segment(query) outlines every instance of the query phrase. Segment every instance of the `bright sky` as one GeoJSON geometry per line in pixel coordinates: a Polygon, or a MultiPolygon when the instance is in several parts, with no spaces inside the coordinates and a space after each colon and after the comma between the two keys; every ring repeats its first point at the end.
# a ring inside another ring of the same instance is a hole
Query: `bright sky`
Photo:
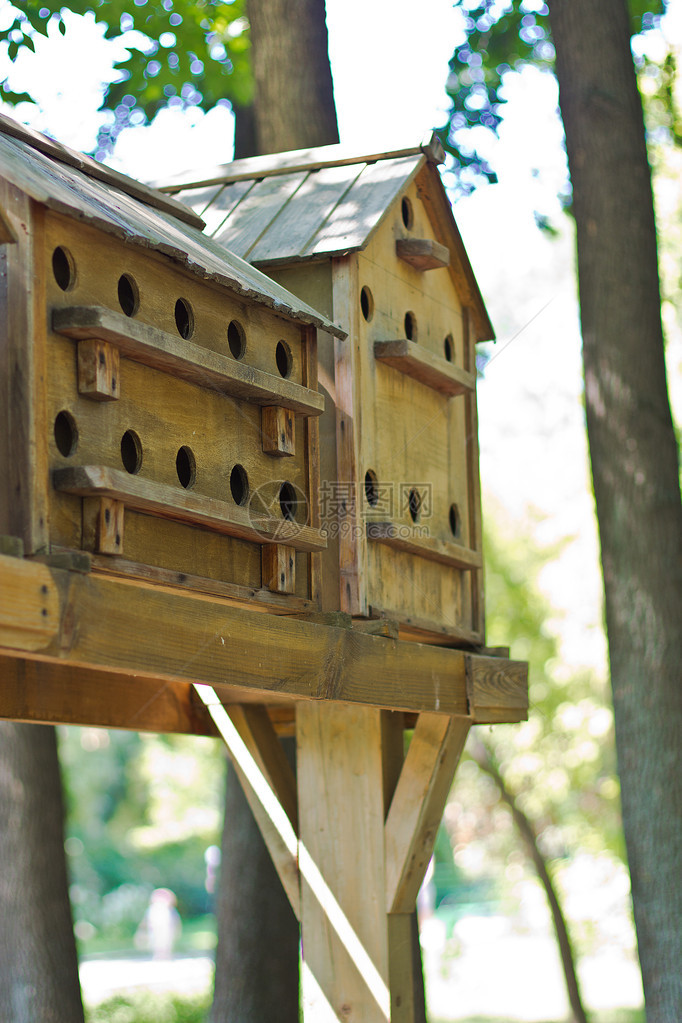
{"type": "MultiPolygon", "coordinates": [[[[509,82],[507,115],[493,157],[501,182],[457,203],[455,213],[499,339],[479,390],[482,481],[489,508],[511,539],[532,532],[543,543],[565,539],[566,548],[543,573],[543,584],[564,619],[555,624],[562,637],[564,657],[573,664],[604,664],[596,535],[589,487],[581,393],[580,341],[573,269],[573,241],[569,222],[559,214],[556,193],[566,173],[554,82],[549,76],[532,71],[509,82]],[[549,214],[562,233],[553,241],[536,230],[533,210],[549,214]]],[[[429,129],[444,122],[448,102],[444,89],[449,59],[459,37],[459,16],[449,0],[327,0],[330,51],[341,139],[363,151],[418,143],[429,129]]],[[[36,55],[24,52],[16,63],[11,86],[36,90],[40,106],[21,105],[15,114],[75,148],[92,149],[97,132],[99,95],[119,43],[107,41],[93,17],[68,16],[66,37],[53,30],[48,41],[37,38],[36,55]]],[[[153,179],[231,159],[232,116],[223,106],[205,115],[199,111],[162,111],[151,126],[127,130],[121,136],[111,163],[136,177],[153,179]]],[[[0,0],[0,24],[7,15],[7,0],[0,0]]]]}

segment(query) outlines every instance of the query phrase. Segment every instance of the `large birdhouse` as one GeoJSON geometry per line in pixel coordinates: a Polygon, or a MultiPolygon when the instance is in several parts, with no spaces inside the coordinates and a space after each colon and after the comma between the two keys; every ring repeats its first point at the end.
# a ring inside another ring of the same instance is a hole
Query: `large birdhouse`
{"type": "Polygon", "coordinates": [[[3,463],[12,483],[3,496],[1,533],[23,538],[25,553],[67,558],[85,552],[84,564],[98,569],[290,610],[318,607],[319,569],[314,555],[327,545],[319,524],[318,419],[325,401],[317,391],[316,328],[332,325],[249,265],[231,256],[201,232],[202,222],[184,206],[7,121],[0,139],[0,206],[4,230],[2,332],[8,342],[8,364],[0,380],[9,421],[3,433],[3,463]]]}
{"type": "Polygon", "coordinates": [[[477,435],[475,343],[494,336],[437,168],[443,152],[435,139],[421,148],[367,156],[350,155],[341,145],[236,162],[184,178],[165,187],[202,216],[213,239],[252,263],[343,327],[350,335],[346,342],[324,335],[320,348],[320,386],[327,394],[327,409],[322,421],[320,517],[329,539],[324,564],[323,606],[361,617],[397,620],[402,636],[456,644],[483,643],[482,557],[477,435]]]}

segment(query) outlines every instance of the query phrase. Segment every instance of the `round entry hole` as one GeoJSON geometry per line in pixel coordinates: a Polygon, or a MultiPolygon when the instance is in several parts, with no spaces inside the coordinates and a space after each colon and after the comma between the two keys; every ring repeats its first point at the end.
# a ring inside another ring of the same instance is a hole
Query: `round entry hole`
{"type": "Polygon", "coordinates": [[[69,411],[63,410],[57,414],[54,424],[54,437],[57,448],[61,455],[65,457],[70,457],[75,452],[78,441],[78,431],[76,421],[69,411]]]}
{"type": "Polygon", "coordinates": [[[229,323],[227,334],[228,343],[232,356],[236,359],[241,359],[245,353],[246,341],[244,329],[238,321],[234,320],[229,323]]]}
{"type": "Polygon", "coordinates": [[[176,457],[176,469],[179,481],[184,488],[188,489],[192,487],[195,481],[196,473],[196,463],[194,455],[191,449],[187,446],[182,446],[179,450],[176,457]]]}
{"type": "Polygon", "coordinates": [[[122,463],[127,472],[131,474],[138,474],[141,468],[143,456],[142,445],[139,436],[132,430],[127,430],[122,437],[120,446],[122,463]]]}
{"type": "Polygon", "coordinates": [[[232,497],[237,505],[244,505],[248,497],[249,490],[247,473],[242,465],[236,464],[233,468],[230,475],[230,489],[232,497]]]}
{"type": "Polygon", "coordinates": [[[282,516],[289,521],[294,521],[298,504],[296,492],[294,486],[290,483],[285,481],[281,484],[279,495],[279,502],[282,516]]]}
{"type": "Polygon", "coordinates": [[[457,504],[453,503],[450,507],[449,512],[449,523],[451,532],[455,538],[459,538],[461,534],[461,517],[459,508],[457,504]]]}
{"type": "Polygon", "coordinates": [[[404,226],[409,230],[413,228],[414,218],[413,209],[411,201],[407,197],[403,197],[401,204],[401,215],[404,226]]]}
{"type": "Polygon", "coordinates": [[[405,314],[404,323],[405,336],[407,340],[413,341],[417,341],[417,321],[413,312],[409,311],[405,314]]]}
{"type": "Polygon", "coordinates": [[[408,500],[408,505],[410,516],[413,522],[417,522],[420,515],[422,503],[422,498],[418,491],[414,488],[410,490],[408,500]]]}
{"type": "Polygon", "coordinates": [[[73,288],[76,278],[76,272],[75,263],[69,251],[63,247],[59,246],[54,249],[52,257],[52,267],[55,280],[61,290],[67,291],[73,288]]]}
{"type": "Polygon", "coordinates": [[[276,363],[278,371],[283,378],[289,377],[293,366],[293,359],[291,351],[288,345],[283,341],[279,341],[276,347],[276,363]]]}
{"type": "Polygon", "coordinates": [[[361,290],[360,298],[361,310],[364,319],[368,322],[372,319],[374,311],[374,301],[372,293],[368,286],[364,286],[361,290]]]}
{"type": "Polygon", "coordinates": [[[370,469],[366,472],[364,481],[365,495],[368,504],[372,507],[377,507],[379,500],[379,486],[377,477],[373,470],[370,469]]]}
{"type": "Polygon", "coordinates": [[[185,298],[180,298],[176,301],[175,308],[175,320],[178,331],[181,337],[186,340],[190,339],[194,331],[194,314],[190,304],[185,298]]]}
{"type": "Polygon", "coordinates": [[[122,310],[126,316],[131,317],[137,313],[139,305],[139,291],[136,282],[132,276],[128,274],[124,274],[119,278],[117,287],[118,295],[118,299],[122,310]]]}
{"type": "Polygon", "coordinates": [[[453,336],[449,333],[444,340],[444,351],[445,357],[448,362],[454,362],[455,349],[453,336]]]}

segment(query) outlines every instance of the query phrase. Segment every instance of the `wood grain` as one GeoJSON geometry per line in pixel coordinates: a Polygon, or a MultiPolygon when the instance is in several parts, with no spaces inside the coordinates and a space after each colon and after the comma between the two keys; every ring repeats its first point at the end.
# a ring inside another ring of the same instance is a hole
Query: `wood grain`
{"type": "Polygon", "coordinates": [[[30,563],[17,558],[0,555],[0,646],[29,652],[45,649],[59,632],[59,600],[56,586],[47,566],[36,563],[30,563]]]}
{"type": "Polygon", "coordinates": [[[433,269],[447,267],[450,262],[450,254],[448,248],[431,238],[404,238],[396,240],[396,252],[398,257],[421,272],[433,269]]]}
{"type": "Polygon", "coordinates": [[[210,530],[262,544],[282,542],[297,550],[314,551],[324,549],[326,542],[319,530],[284,519],[274,519],[251,509],[172,487],[103,466],[80,466],[53,470],[53,485],[59,491],[85,497],[111,498],[134,510],[200,526],[210,530]]]}
{"type": "Polygon", "coordinates": [[[465,718],[449,718],[442,715],[420,714],[387,817],[385,829],[386,853],[386,904],[388,913],[408,913],[414,910],[417,895],[432,853],[440,820],[471,722],[465,718]]]}
{"type": "Polygon", "coordinates": [[[70,307],[54,310],[52,318],[54,332],[76,339],[95,338],[115,344],[125,356],[157,369],[178,374],[185,379],[203,386],[215,388],[225,393],[264,405],[278,404],[302,414],[319,415],[323,408],[323,398],[314,391],[280,377],[265,373],[238,361],[201,348],[191,342],[102,307],[70,307]]]}
{"type": "Polygon", "coordinates": [[[445,359],[432,353],[415,343],[404,339],[386,341],[377,341],[374,345],[374,353],[376,358],[433,389],[449,396],[463,394],[474,389],[475,381],[473,376],[445,359]]]}
{"type": "Polygon", "coordinates": [[[472,550],[454,542],[442,540],[436,537],[420,535],[416,529],[410,530],[390,522],[371,522],[366,524],[367,540],[385,544],[429,560],[464,570],[474,570],[482,567],[482,557],[480,552],[472,550]]]}

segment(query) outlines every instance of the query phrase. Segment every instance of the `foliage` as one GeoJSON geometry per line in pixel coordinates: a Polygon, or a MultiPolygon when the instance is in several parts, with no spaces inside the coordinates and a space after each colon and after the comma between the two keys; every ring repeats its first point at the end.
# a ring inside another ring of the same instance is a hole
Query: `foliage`
{"type": "MultiPolygon", "coordinates": [[[[531,65],[547,72],[553,72],[555,54],[550,31],[548,5],[541,0],[456,0],[454,6],[460,10],[463,41],[455,47],[446,88],[452,104],[447,123],[438,133],[446,149],[453,157],[458,175],[460,191],[467,193],[482,180],[496,181],[494,169],[482,153],[484,148],[482,134],[497,133],[501,121],[505,99],[504,86],[505,75],[531,65]]],[[[646,59],[645,49],[640,49],[640,67],[656,76],[659,122],[674,130],[677,120],[674,110],[673,84],[675,68],[672,53],[659,67],[646,59]]],[[[628,0],[633,35],[649,32],[657,27],[665,10],[666,0],[628,0]]]]}
{"type": "MultiPolygon", "coordinates": [[[[70,0],[67,8],[53,0],[26,0],[19,6],[12,6],[5,1],[4,20],[0,25],[0,48],[4,44],[10,60],[14,60],[21,46],[33,50],[35,34],[46,34],[49,23],[66,33],[65,13],[85,14],[91,11],[98,20],[106,22],[106,39],[120,38],[125,48],[115,64],[116,78],[106,89],[104,105],[110,116],[102,126],[99,144],[101,149],[110,148],[121,130],[129,125],[151,119],[161,107],[168,105],[212,107],[220,101],[229,100],[233,105],[246,106],[252,99],[252,85],[248,23],[245,16],[246,0],[70,0]]],[[[2,96],[8,102],[13,103],[32,98],[26,94],[14,94],[6,78],[2,85],[2,96]]]]}
{"type": "Polygon", "coordinates": [[[207,1018],[211,1003],[210,992],[200,996],[188,997],[165,993],[161,994],[146,991],[138,993],[117,995],[86,1009],[86,1023],[203,1023],[207,1018]]]}
{"type": "Polygon", "coordinates": [[[206,890],[205,849],[220,842],[220,805],[224,772],[220,746],[212,740],[180,736],[156,736],[89,728],[63,728],[60,735],[60,757],[67,801],[66,848],[72,882],[71,891],[77,937],[85,950],[104,941],[109,945],[128,944],[139,924],[153,888],[168,887],[177,895],[179,915],[186,920],[210,911],[210,898],[206,890]]]}
{"type": "MultiPolygon", "coordinates": [[[[478,731],[496,759],[506,782],[537,833],[539,845],[554,875],[570,866],[578,855],[600,866],[581,865],[584,871],[617,873],[624,854],[614,747],[613,722],[606,684],[589,671],[568,670],[557,657],[557,642],[548,625],[554,614],[536,583],[541,568],[556,552],[538,547],[529,537],[504,536],[499,528],[487,530],[485,545],[487,628],[489,643],[511,642],[513,656],[530,662],[530,710],[528,722],[512,727],[501,725],[478,731]]],[[[497,789],[471,758],[465,758],[458,770],[444,820],[450,838],[455,866],[472,882],[504,878],[503,888],[510,894],[527,873],[525,853],[506,808],[501,805],[497,789]]],[[[583,952],[593,943],[598,922],[584,919],[572,928],[583,952]]]]}

